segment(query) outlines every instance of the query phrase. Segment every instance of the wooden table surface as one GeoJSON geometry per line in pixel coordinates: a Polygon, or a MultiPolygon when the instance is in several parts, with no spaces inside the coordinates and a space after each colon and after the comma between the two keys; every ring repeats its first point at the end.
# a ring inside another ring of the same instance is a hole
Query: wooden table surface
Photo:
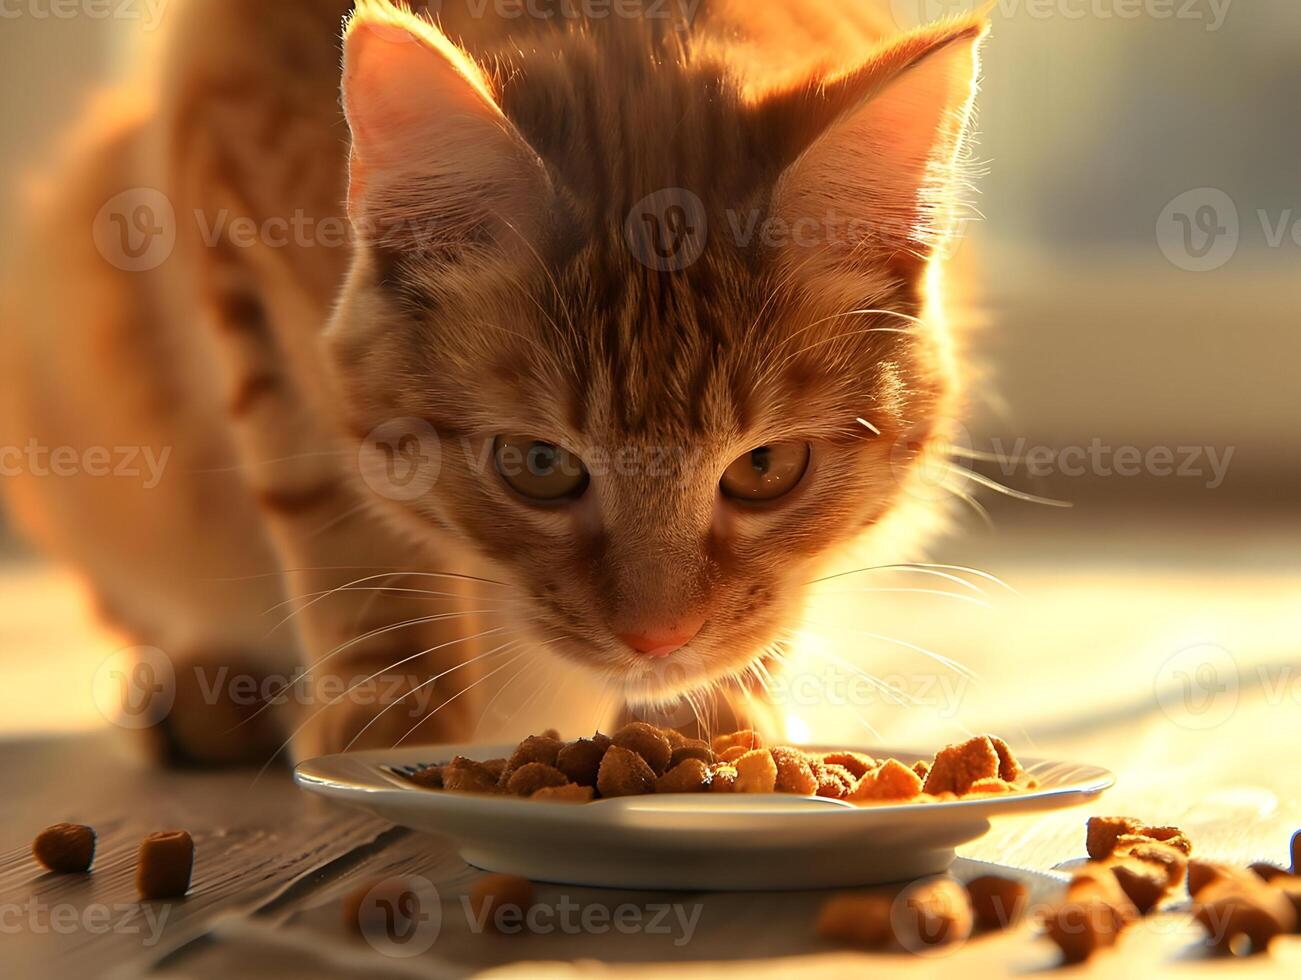
{"type": "MultiPolygon", "coordinates": [[[[929,956],[848,951],[817,939],[812,927],[822,893],[631,893],[540,885],[538,899],[551,908],[623,909],[643,925],[627,934],[600,928],[511,936],[474,934],[460,902],[478,876],[444,840],[406,831],[306,796],[281,772],[182,772],[153,769],[137,758],[125,733],[102,730],[0,742],[0,977],[470,976],[838,977],[860,972],[885,975],[1023,975],[1057,970],[1055,952],[1030,924],[929,956]],[[437,939],[417,958],[386,956],[341,928],[341,898],[373,878],[416,873],[435,884],[443,910],[437,939]],[[198,852],[193,889],[183,902],[140,905],[132,884],[135,847],[145,833],[173,825],[193,832],[198,852]],[[30,858],[30,840],[44,825],[65,820],[93,824],[101,834],[95,872],[87,877],[43,875],[30,858]]],[[[1097,807],[997,821],[989,835],[959,850],[959,878],[996,864],[1031,881],[1035,900],[1050,900],[1067,864],[1082,857],[1084,820],[1092,812],[1123,813],[1185,828],[1201,855],[1229,861],[1286,861],[1290,836],[1301,824],[1301,772],[1292,755],[1301,737],[1301,571],[1295,560],[1300,535],[1275,532],[1232,540],[1240,560],[1226,564],[1224,546],[1170,556],[1163,562],[1124,559],[1060,562],[1061,539],[1038,551],[1028,538],[1018,557],[997,569],[1032,597],[1001,608],[996,628],[959,627],[938,617],[913,622],[913,637],[939,649],[961,647],[985,681],[962,699],[961,726],[951,730],[881,706],[870,714],[898,743],[936,744],[967,728],[1005,733],[1025,754],[1102,764],[1117,772],[1118,784],[1097,807]],[[1206,676],[1200,646],[1211,642],[1229,654],[1229,671],[1206,676]]],[[[1170,974],[1301,975],[1301,937],[1276,942],[1269,956],[1228,964],[1204,956],[1185,910],[1176,909],[1133,928],[1117,950],[1072,973],[1131,976],[1170,974]]],[[[40,713],[40,689],[27,688],[28,713],[40,713]]],[[[882,615],[873,626],[888,633],[902,625],[882,615]]],[[[1129,539],[1134,552],[1148,552],[1137,527],[1129,539]]],[[[819,738],[849,737],[848,730],[816,732],[819,738]]]]}

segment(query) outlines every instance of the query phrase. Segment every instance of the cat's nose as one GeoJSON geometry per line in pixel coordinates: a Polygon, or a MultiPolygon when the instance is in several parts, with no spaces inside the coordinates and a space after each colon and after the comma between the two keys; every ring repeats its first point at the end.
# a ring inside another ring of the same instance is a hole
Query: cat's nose
{"type": "Polygon", "coordinates": [[[618,633],[620,639],[639,653],[654,657],[666,657],[688,643],[697,635],[704,623],[704,617],[694,617],[689,619],[680,620],[672,624],[633,632],[618,633]]]}

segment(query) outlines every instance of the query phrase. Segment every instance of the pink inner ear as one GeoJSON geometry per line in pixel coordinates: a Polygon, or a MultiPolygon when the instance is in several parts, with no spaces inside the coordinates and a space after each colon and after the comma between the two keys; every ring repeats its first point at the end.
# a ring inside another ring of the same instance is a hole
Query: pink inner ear
{"type": "MultiPolygon", "coordinates": [[[[918,59],[914,58],[881,89],[875,76],[888,65],[872,64],[859,73],[871,91],[858,106],[847,112],[807,149],[783,177],[777,190],[778,211],[786,221],[825,222],[829,214],[839,214],[865,233],[862,241],[843,242],[878,252],[916,251],[923,254],[945,229],[951,203],[954,164],[960,150],[975,84],[978,38],[974,33],[945,40],[918,59]]],[[[854,75],[838,84],[855,84],[854,75]]]]}
{"type": "Polygon", "coordinates": [[[498,108],[481,73],[471,60],[432,26],[394,8],[366,5],[350,24],[345,45],[343,106],[353,135],[348,211],[356,224],[385,229],[388,237],[418,228],[427,245],[453,249],[470,239],[485,240],[487,228],[497,235],[529,233],[546,201],[547,180],[540,160],[498,108]]]}
{"type": "Polygon", "coordinates": [[[401,163],[403,155],[428,140],[443,118],[456,115],[478,116],[487,119],[500,119],[500,113],[476,80],[468,77],[449,58],[447,52],[431,49],[424,40],[395,27],[364,24],[355,25],[348,36],[344,75],[344,107],[354,137],[354,151],[367,165],[382,166],[401,163]]]}

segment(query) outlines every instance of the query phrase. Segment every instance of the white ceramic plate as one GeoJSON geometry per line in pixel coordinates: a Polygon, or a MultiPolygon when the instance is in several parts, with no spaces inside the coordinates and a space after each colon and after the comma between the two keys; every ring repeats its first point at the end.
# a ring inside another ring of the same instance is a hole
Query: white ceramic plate
{"type": "MultiPolygon", "coordinates": [[[[665,794],[569,804],[421,789],[393,772],[448,762],[456,755],[485,760],[509,755],[515,746],[465,744],[371,751],[322,757],[299,764],[294,777],[303,788],[410,828],[453,837],[465,862],[485,870],[515,874],[535,880],[604,887],[705,890],[770,890],[845,887],[905,880],[946,870],[954,858],[954,847],[983,836],[995,816],[1059,809],[1092,801],[1113,784],[1114,776],[1102,768],[1030,759],[1021,762],[1040,784],[1034,791],[957,801],[863,807],[785,794],[665,794]]],[[[891,756],[909,763],[931,755],[872,747],[861,750],[877,758],[891,756]]],[[[812,751],[831,751],[839,747],[810,747],[812,751]]]]}

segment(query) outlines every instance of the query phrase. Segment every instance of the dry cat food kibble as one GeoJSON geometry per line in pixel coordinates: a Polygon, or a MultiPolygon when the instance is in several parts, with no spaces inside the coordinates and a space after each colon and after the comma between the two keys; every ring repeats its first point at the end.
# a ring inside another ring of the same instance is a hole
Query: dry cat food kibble
{"type": "Polygon", "coordinates": [[[816,927],[818,934],[823,938],[867,948],[880,948],[890,943],[911,951],[965,941],[970,936],[973,926],[973,909],[967,890],[952,878],[938,876],[919,881],[902,889],[876,889],[871,891],[833,895],[822,904],[816,927]]]}
{"type": "Polygon", "coordinates": [[[157,900],[183,897],[189,889],[194,859],[194,846],[191,836],[184,830],[170,830],[151,834],[143,840],[139,849],[136,879],[138,894],[144,900],[157,900]]]}
{"type": "Polygon", "coordinates": [[[973,879],[966,884],[976,925],[985,930],[1005,929],[1019,920],[1025,909],[1028,899],[1028,888],[1023,882],[990,874],[973,879]]]}
{"type": "MultiPolygon", "coordinates": [[[[1178,828],[1149,826],[1128,817],[1097,817],[1088,822],[1087,848],[1094,859],[1075,870],[1062,898],[1039,915],[1044,935],[1059,947],[1065,963],[1079,963],[1116,944],[1126,929],[1154,908],[1186,879],[1195,921],[1202,926],[1211,949],[1225,954],[1263,953],[1278,936],[1301,931],[1301,876],[1268,864],[1242,868],[1189,859],[1193,845],[1178,828]]],[[[816,926],[820,937],[875,950],[891,944],[915,952],[927,945],[960,942],[971,934],[973,922],[983,930],[1004,929],[1018,921],[1027,908],[1028,888],[1021,882],[997,876],[978,877],[963,887],[943,875],[898,890],[884,889],[836,895],[823,902],[816,926]]]]}
{"type": "Polygon", "coordinates": [[[963,942],[970,936],[973,928],[973,910],[968,892],[963,886],[951,878],[940,876],[921,881],[905,889],[896,900],[892,916],[893,931],[897,942],[906,949],[916,951],[924,947],[937,946],[963,942]]]}
{"type": "Polygon", "coordinates": [[[89,871],[94,857],[96,842],[96,833],[88,826],[64,823],[49,827],[36,837],[33,843],[33,853],[38,862],[50,871],[60,873],[83,873],[89,871]]]}
{"type": "Polygon", "coordinates": [[[1174,827],[1148,827],[1132,817],[1093,817],[1087,823],[1086,845],[1089,856],[1095,860],[1105,860],[1119,849],[1124,850],[1125,846],[1146,841],[1158,841],[1176,849],[1186,856],[1191,854],[1191,844],[1182,831],[1174,827]]]}
{"type": "Polygon", "coordinates": [[[883,945],[892,937],[891,916],[894,896],[883,892],[849,893],[832,896],[823,903],[816,926],[818,934],[823,938],[871,948],[883,945]]]}
{"type": "Polygon", "coordinates": [[[1216,951],[1228,954],[1264,952],[1277,936],[1297,931],[1298,923],[1298,904],[1301,894],[1294,876],[1285,872],[1266,881],[1252,870],[1193,860],[1188,866],[1188,891],[1194,902],[1194,918],[1205,930],[1207,941],[1216,951]]]}
{"type": "Polygon", "coordinates": [[[1091,862],[1077,869],[1062,901],[1047,911],[1043,918],[1044,933],[1059,947],[1066,962],[1083,962],[1098,951],[1115,945],[1124,929],[1153,910],[1184,880],[1192,844],[1179,828],[1150,826],[1131,817],[1093,817],[1087,821],[1086,848],[1091,862]]]}
{"type": "Polygon", "coordinates": [[[526,914],[532,906],[533,890],[532,882],[525,878],[503,874],[491,874],[482,878],[475,884],[470,897],[471,910],[477,921],[490,928],[496,929],[499,922],[499,913],[505,911],[514,918],[526,914]]]}
{"type": "Polygon", "coordinates": [[[785,793],[843,799],[862,805],[950,800],[971,795],[995,795],[1035,788],[1037,782],[1023,770],[1002,739],[982,735],[943,749],[932,762],[905,763],[891,758],[877,759],[857,751],[810,752],[791,746],[768,746],[760,734],[749,729],[714,737],[712,744],[643,722],[630,722],[610,736],[600,733],[565,743],[551,731],[522,740],[508,758],[480,762],[460,756],[443,765],[424,768],[407,776],[410,782],[425,789],[519,796],[542,801],[580,803],[595,799],[658,793],[785,793]]]}
{"type": "Polygon", "coordinates": [[[362,936],[373,937],[392,935],[395,931],[406,934],[423,920],[425,912],[422,906],[421,892],[425,890],[417,880],[398,876],[372,880],[361,885],[345,897],[342,906],[342,918],[345,928],[362,936]]]}
{"type": "Polygon", "coordinates": [[[1122,931],[1138,917],[1138,912],[1123,891],[1113,875],[1103,869],[1092,866],[1076,874],[1068,886],[1063,900],[1047,912],[1043,922],[1046,935],[1059,947],[1066,962],[1077,963],[1086,960],[1100,950],[1115,945],[1122,931]]]}

